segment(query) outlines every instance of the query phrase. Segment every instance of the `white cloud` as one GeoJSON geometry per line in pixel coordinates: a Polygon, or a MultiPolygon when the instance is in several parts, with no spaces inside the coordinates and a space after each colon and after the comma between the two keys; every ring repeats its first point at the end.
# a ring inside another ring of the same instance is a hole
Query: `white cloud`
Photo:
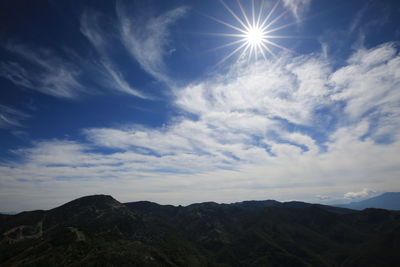
{"type": "Polygon", "coordinates": [[[349,60],[349,64],[332,74],[330,79],[331,85],[335,88],[335,92],[331,97],[336,101],[345,101],[346,105],[345,112],[349,120],[357,121],[366,116],[373,119],[378,125],[375,129],[371,129],[376,137],[384,135],[389,135],[398,132],[400,121],[400,93],[398,89],[400,86],[400,58],[394,44],[388,43],[371,49],[359,49],[349,60]]]}
{"type": "Polygon", "coordinates": [[[300,18],[307,10],[311,2],[311,0],[283,0],[285,7],[289,8],[292,13],[296,18],[296,19],[300,19],[300,18]]]}
{"type": "Polygon", "coordinates": [[[376,192],[376,191],[370,189],[364,188],[362,191],[358,192],[347,192],[344,196],[344,198],[351,199],[357,199],[370,197],[377,193],[376,192]]]}
{"type": "MultiPolygon", "coordinates": [[[[245,66],[235,65],[227,73],[175,90],[176,105],[186,112],[195,114],[195,119],[182,116],[159,128],[150,128],[136,125],[119,128],[91,128],[83,131],[87,142],[52,140],[37,143],[31,147],[15,151],[25,161],[8,165],[0,165],[1,180],[0,203],[5,203],[10,193],[30,195],[36,199],[36,191],[57,193],[61,201],[71,199],[71,189],[76,194],[88,194],[99,192],[112,194],[125,201],[148,199],[164,203],[185,204],[196,201],[214,200],[219,201],[236,201],[246,199],[298,199],[314,201],[316,195],[332,196],[343,195],[351,188],[372,188],[379,191],[400,190],[400,160],[398,156],[400,149],[400,129],[395,127],[400,115],[397,111],[400,104],[400,95],[395,92],[399,81],[397,67],[399,57],[394,46],[387,44],[373,49],[357,51],[349,60],[347,66],[334,70],[319,54],[292,58],[286,57],[263,65],[245,66]],[[390,145],[378,143],[376,133],[390,128],[390,145]],[[364,103],[356,108],[364,110],[377,109],[386,113],[366,112],[354,108],[353,102],[363,98],[364,103]],[[327,115],[335,117],[335,122],[324,121],[327,115]],[[335,109],[337,102],[344,103],[343,108],[335,109]],[[382,97],[380,90],[384,91],[390,98],[382,97]],[[373,86],[379,84],[383,85],[378,90],[373,86]],[[368,83],[360,85],[366,78],[368,83]]],[[[14,203],[14,207],[22,207],[24,203],[14,203]]]]}
{"type": "Polygon", "coordinates": [[[114,69],[110,63],[106,62],[102,62],[102,65],[106,71],[108,75],[108,79],[105,79],[105,82],[112,88],[114,88],[122,92],[133,95],[140,98],[145,99],[152,99],[154,98],[142,92],[131,87],[127,81],[124,78],[121,73],[114,69]]]}
{"type": "Polygon", "coordinates": [[[21,121],[26,119],[30,117],[29,115],[24,112],[8,106],[0,104],[0,128],[7,128],[20,127],[22,126],[21,121]]]}
{"type": "Polygon", "coordinates": [[[308,151],[310,151],[310,153],[318,153],[320,149],[319,148],[315,141],[310,136],[303,134],[295,132],[293,133],[288,133],[282,137],[284,138],[284,139],[299,145],[305,146],[308,151]]]}
{"type": "Polygon", "coordinates": [[[89,41],[98,52],[98,53],[102,55],[106,55],[107,41],[105,38],[104,33],[99,24],[99,20],[101,19],[101,14],[91,9],[86,9],[82,14],[80,20],[80,31],[89,41]]]}
{"type": "MultiPolygon", "coordinates": [[[[202,151],[191,150],[184,146],[177,148],[168,142],[169,138],[158,135],[142,137],[155,143],[145,145],[149,147],[158,146],[159,151],[172,152],[161,155],[156,155],[127,147],[104,154],[99,148],[99,144],[81,144],[76,142],[55,140],[38,143],[31,148],[15,151],[24,158],[24,162],[0,167],[2,175],[0,199],[7,198],[8,192],[29,195],[36,199],[35,192],[51,192],[63,197],[63,202],[71,197],[71,191],[75,195],[93,194],[98,191],[115,195],[122,200],[152,199],[166,203],[183,204],[201,200],[236,201],[245,199],[286,198],[298,199],[319,194],[329,195],[331,191],[345,191],[348,187],[368,186],[383,191],[392,189],[400,186],[397,178],[400,172],[398,160],[396,156],[400,146],[399,142],[387,147],[378,145],[371,141],[360,141],[358,138],[361,131],[355,137],[353,129],[341,129],[341,139],[330,142],[328,152],[320,154],[305,153],[295,146],[275,143],[272,149],[277,156],[271,156],[258,146],[240,143],[224,144],[213,140],[209,135],[199,134],[199,138],[202,151]],[[241,162],[231,158],[229,152],[241,158],[241,162]],[[378,156],[382,161],[375,161],[378,156]]],[[[192,129],[187,132],[184,139],[189,139],[191,134],[196,135],[199,131],[192,129]]],[[[20,207],[27,204],[19,203],[20,207]]]]}
{"type": "Polygon", "coordinates": [[[167,84],[172,82],[166,73],[168,72],[164,62],[164,58],[172,48],[169,48],[170,42],[170,34],[169,29],[173,23],[186,14],[188,8],[184,7],[176,8],[158,16],[154,16],[145,12],[142,8],[141,10],[147,14],[135,14],[136,16],[131,15],[128,11],[130,9],[121,1],[117,1],[117,8],[116,8],[120,25],[120,29],[121,39],[125,47],[133,58],[140,64],[143,69],[155,78],[167,84]]]}
{"type": "Polygon", "coordinates": [[[348,31],[349,34],[354,34],[357,28],[358,29],[365,14],[366,13],[371,2],[367,2],[362,8],[360,8],[354,17],[353,20],[350,25],[348,31]]]}
{"type": "Polygon", "coordinates": [[[103,88],[112,89],[144,99],[155,99],[152,96],[133,87],[126,78],[126,74],[122,73],[113,62],[111,50],[116,48],[110,45],[114,42],[118,42],[122,49],[125,45],[128,53],[132,55],[144,69],[156,78],[165,82],[168,81],[164,64],[165,49],[169,41],[168,27],[186,12],[186,8],[178,8],[158,17],[149,19],[141,22],[140,27],[119,7],[119,23],[114,30],[117,34],[113,36],[103,31],[99,22],[103,19],[100,13],[88,9],[81,15],[81,32],[87,38],[101,58],[95,61],[71,50],[57,51],[53,49],[40,48],[8,42],[4,47],[15,56],[17,60],[0,62],[0,77],[6,78],[16,85],[38,91],[42,93],[57,97],[74,99],[83,94],[99,92],[99,90],[90,87],[81,79],[84,74],[93,76],[92,82],[103,88]],[[142,32],[143,27],[147,30],[142,32]]]}
{"type": "Polygon", "coordinates": [[[230,114],[236,112],[250,114],[253,118],[259,116],[268,119],[278,117],[294,123],[303,124],[311,123],[313,110],[319,106],[325,104],[329,90],[326,85],[329,69],[322,60],[306,57],[301,57],[293,59],[283,57],[277,61],[262,65],[242,66],[232,69],[230,73],[223,77],[191,85],[183,89],[176,91],[178,107],[201,116],[207,116],[212,112],[226,113],[230,114]]]}
{"type": "Polygon", "coordinates": [[[13,53],[21,57],[27,62],[34,65],[36,69],[28,68],[26,64],[22,64],[15,62],[0,62],[0,76],[8,79],[16,85],[42,92],[42,93],[62,98],[76,98],[79,94],[87,92],[87,89],[81,84],[80,79],[81,72],[79,68],[74,64],[55,54],[52,50],[37,48],[34,50],[26,46],[9,43],[6,48],[13,53]]]}
{"type": "Polygon", "coordinates": [[[80,20],[82,33],[89,41],[101,57],[99,64],[95,64],[94,67],[99,74],[100,72],[100,80],[99,84],[103,86],[106,85],[121,92],[145,99],[151,99],[151,97],[144,93],[134,88],[126,81],[121,73],[115,68],[109,55],[110,45],[107,45],[113,40],[110,38],[106,38],[107,34],[102,30],[100,24],[101,14],[98,13],[92,10],[86,10],[82,15],[80,20]]]}

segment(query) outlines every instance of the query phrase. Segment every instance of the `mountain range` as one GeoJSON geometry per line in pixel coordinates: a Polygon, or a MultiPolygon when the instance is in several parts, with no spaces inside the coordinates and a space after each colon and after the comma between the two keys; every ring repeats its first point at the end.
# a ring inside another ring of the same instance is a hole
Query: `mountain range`
{"type": "Polygon", "coordinates": [[[122,203],[107,195],[95,195],[80,198],[53,209],[45,211],[41,210],[20,213],[15,215],[0,215],[0,266],[396,266],[400,261],[400,212],[380,209],[366,209],[361,211],[304,202],[248,201],[229,204],[219,204],[212,202],[199,203],[186,206],[161,205],[146,201],[122,203]]]}
{"type": "Polygon", "coordinates": [[[348,204],[343,204],[335,205],[335,206],[347,208],[352,209],[360,210],[368,208],[377,208],[391,210],[400,210],[400,192],[387,192],[380,195],[360,201],[356,202],[352,202],[348,204]]]}

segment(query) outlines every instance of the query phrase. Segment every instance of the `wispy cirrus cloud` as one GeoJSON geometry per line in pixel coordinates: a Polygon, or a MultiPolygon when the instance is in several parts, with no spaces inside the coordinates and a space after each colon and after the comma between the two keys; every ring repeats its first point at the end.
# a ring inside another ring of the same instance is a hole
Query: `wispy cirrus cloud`
{"type": "MultiPolygon", "coordinates": [[[[22,87],[38,91],[45,94],[60,98],[66,98],[73,99],[78,97],[83,94],[97,93],[100,91],[91,88],[83,82],[82,77],[89,74],[102,87],[109,88],[144,99],[154,99],[151,96],[131,86],[124,76],[118,69],[112,60],[109,43],[113,41],[100,27],[101,14],[91,10],[86,10],[81,17],[81,32],[89,41],[95,49],[100,57],[100,59],[94,61],[90,58],[86,58],[71,50],[69,53],[61,53],[51,49],[29,46],[29,45],[12,42],[9,42],[3,47],[14,56],[15,60],[4,61],[0,62],[0,76],[9,80],[16,85],[22,87]]],[[[161,78],[162,62],[162,51],[153,51],[157,47],[153,46],[148,50],[155,54],[147,62],[153,62],[154,66],[160,63],[159,76],[161,78]],[[154,56],[157,52],[160,57],[154,56]]],[[[162,31],[154,36],[157,40],[152,41],[148,41],[147,46],[151,43],[159,42],[161,46],[168,41],[163,39],[168,37],[166,24],[162,31]]],[[[155,32],[149,32],[146,38],[151,39],[155,32]]],[[[159,23],[169,23],[167,18],[159,23]]],[[[116,35],[115,40],[121,41],[120,36],[116,35]]],[[[117,26],[115,25],[117,33],[117,26]]]]}
{"type": "Polygon", "coordinates": [[[26,113],[14,108],[4,105],[0,104],[0,128],[9,128],[20,127],[22,126],[21,121],[22,121],[29,118],[31,116],[26,113]]]}
{"type": "Polygon", "coordinates": [[[182,110],[182,114],[191,113],[196,116],[180,116],[159,129],[135,125],[117,128],[92,128],[83,130],[86,141],[49,140],[37,143],[30,147],[15,151],[24,161],[10,165],[0,165],[0,171],[6,179],[1,180],[2,188],[13,190],[16,183],[24,183],[27,192],[38,181],[47,191],[56,192],[68,199],[66,190],[79,184],[79,193],[90,194],[102,187],[106,193],[120,195],[123,201],[144,198],[166,203],[180,204],[203,200],[232,201],[254,198],[294,198],[312,201],[322,194],[332,200],[341,199],[352,188],[371,188],[378,191],[385,191],[400,187],[398,178],[400,173],[398,153],[400,146],[399,112],[400,96],[397,91],[400,78],[398,70],[400,60],[397,47],[390,43],[369,49],[360,49],[352,55],[344,66],[334,69],[328,60],[318,55],[284,57],[263,65],[243,65],[239,62],[226,73],[175,90],[175,104],[182,110]],[[380,130],[386,133],[386,143],[382,143],[377,134],[380,130]]]}
{"type": "Polygon", "coordinates": [[[288,8],[297,20],[299,20],[304,14],[308,9],[311,2],[311,0],[283,0],[284,6],[288,8]]]}
{"type": "Polygon", "coordinates": [[[133,58],[139,63],[144,70],[158,80],[167,84],[172,82],[168,75],[168,69],[166,68],[164,59],[167,54],[170,43],[170,26],[187,13],[188,9],[187,7],[179,7],[157,16],[150,14],[137,14],[133,16],[128,12],[129,8],[123,1],[117,1],[116,9],[119,21],[119,28],[121,39],[125,47],[133,58]]]}
{"type": "Polygon", "coordinates": [[[52,49],[34,47],[24,44],[9,42],[3,47],[16,59],[0,62],[0,76],[7,79],[18,86],[38,91],[42,93],[56,97],[73,99],[85,94],[99,93],[99,89],[92,88],[86,81],[88,77],[101,88],[110,89],[144,99],[156,99],[150,95],[136,88],[126,78],[126,74],[121,71],[113,59],[111,43],[116,43],[125,48],[128,54],[148,73],[156,79],[170,85],[172,81],[167,74],[168,70],[164,61],[170,42],[169,27],[187,12],[187,8],[181,7],[157,16],[143,16],[139,14],[129,14],[122,1],[117,1],[117,7],[118,21],[113,21],[109,18],[116,34],[113,36],[103,30],[101,26],[102,14],[88,8],[82,15],[80,20],[81,32],[87,39],[100,57],[98,59],[88,58],[72,50],[64,51],[56,51],[52,49]]]}
{"type": "Polygon", "coordinates": [[[61,98],[75,98],[84,93],[88,93],[87,88],[81,84],[81,69],[75,64],[67,60],[61,56],[48,49],[40,48],[33,49],[24,45],[12,43],[8,43],[6,49],[23,60],[19,62],[13,61],[0,62],[0,76],[9,80],[18,86],[38,91],[42,93],[61,98]]]}
{"type": "Polygon", "coordinates": [[[95,49],[100,57],[99,63],[92,66],[95,71],[100,74],[101,85],[104,86],[104,84],[111,88],[115,89],[121,92],[125,93],[144,99],[151,99],[152,97],[131,86],[121,73],[115,66],[110,56],[110,47],[109,43],[112,43],[112,38],[106,36],[108,35],[101,29],[100,24],[101,14],[93,10],[86,10],[82,15],[80,20],[81,26],[81,32],[89,41],[95,49]]]}

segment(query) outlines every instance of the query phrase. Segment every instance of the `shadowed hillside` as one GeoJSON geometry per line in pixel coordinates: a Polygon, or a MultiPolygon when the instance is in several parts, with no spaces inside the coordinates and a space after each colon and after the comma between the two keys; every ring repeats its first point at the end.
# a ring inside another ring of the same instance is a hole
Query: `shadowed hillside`
{"type": "Polygon", "coordinates": [[[96,195],[81,198],[49,211],[39,211],[25,212],[15,215],[0,215],[0,224],[1,239],[0,246],[0,266],[170,266],[395,266],[400,259],[397,249],[400,245],[400,212],[372,209],[358,211],[301,202],[249,201],[230,204],[220,204],[209,202],[176,207],[143,201],[121,204],[110,196],[96,195]]]}

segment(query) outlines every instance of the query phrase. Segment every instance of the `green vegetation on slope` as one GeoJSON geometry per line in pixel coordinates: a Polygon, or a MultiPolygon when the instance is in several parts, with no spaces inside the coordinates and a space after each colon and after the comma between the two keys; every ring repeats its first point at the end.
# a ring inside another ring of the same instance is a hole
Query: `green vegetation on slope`
{"type": "Polygon", "coordinates": [[[16,215],[2,216],[0,222],[0,266],[7,266],[395,266],[400,259],[397,249],[400,245],[400,212],[372,209],[356,211],[298,202],[282,203],[274,201],[255,201],[230,204],[203,203],[182,207],[166,206],[144,201],[122,204],[109,196],[97,195],[77,199],[57,208],[47,211],[24,212],[16,215]]]}

